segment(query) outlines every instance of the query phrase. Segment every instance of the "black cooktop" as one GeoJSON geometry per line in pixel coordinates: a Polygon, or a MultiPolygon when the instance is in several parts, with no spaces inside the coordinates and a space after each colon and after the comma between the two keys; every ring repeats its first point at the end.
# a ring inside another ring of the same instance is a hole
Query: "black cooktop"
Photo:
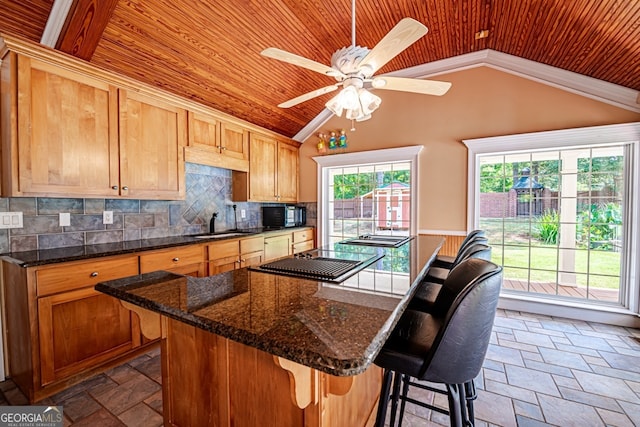
{"type": "Polygon", "coordinates": [[[338,283],[343,281],[365,268],[384,256],[384,254],[339,252],[317,249],[306,252],[289,257],[266,263],[256,267],[249,267],[253,270],[272,273],[320,280],[329,282],[338,283]]]}

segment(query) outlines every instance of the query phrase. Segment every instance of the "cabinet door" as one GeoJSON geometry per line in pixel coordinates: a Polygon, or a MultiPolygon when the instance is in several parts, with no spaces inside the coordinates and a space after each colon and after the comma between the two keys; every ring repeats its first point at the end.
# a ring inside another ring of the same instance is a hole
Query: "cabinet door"
{"type": "Polygon", "coordinates": [[[207,149],[216,152],[220,153],[220,124],[219,120],[212,116],[211,116],[190,112],[188,114],[188,143],[189,147],[198,147],[207,149]]]}
{"type": "Polygon", "coordinates": [[[292,247],[291,244],[291,234],[268,237],[264,238],[264,255],[265,261],[268,261],[277,258],[283,257],[291,254],[292,247]]]}
{"type": "Polygon", "coordinates": [[[137,317],[121,305],[119,300],[96,291],[91,287],[40,298],[38,298],[38,306],[41,382],[43,386],[57,380],[63,379],[131,350],[141,345],[141,337],[137,317]]]}
{"type": "Polygon", "coordinates": [[[18,56],[18,97],[20,101],[18,113],[18,151],[15,155],[17,163],[17,172],[14,172],[12,190],[13,195],[106,196],[118,195],[118,191],[111,188],[118,179],[117,124],[117,91],[114,87],[100,81],[25,57],[18,56]]]}
{"type": "Polygon", "coordinates": [[[149,199],[177,200],[185,197],[183,148],[186,144],[186,111],[151,97],[120,89],[119,96],[120,172],[121,194],[130,197],[149,199]]]}
{"type": "Polygon", "coordinates": [[[264,262],[264,250],[259,250],[261,251],[257,251],[241,255],[240,260],[240,267],[247,267],[259,265],[264,262]]]}
{"type": "Polygon", "coordinates": [[[241,126],[225,122],[221,122],[220,129],[220,137],[222,154],[227,157],[248,161],[249,159],[249,132],[241,126]]]}
{"type": "Polygon", "coordinates": [[[209,276],[222,273],[234,270],[239,267],[239,261],[238,256],[231,256],[233,257],[219,258],[209,262],[209,276]]]}
{"type": "Polygon", "coordinates": [[[284,143],[278,143],[277,160],[278,165],[277,174],[278,189],[277,194],[278,201],[285,202],[296,202],[298,197],[298,148],[284,143]]]}
{"type": "Polygon", "coordinates": [[[277,186],[276,172],[277,168],[277,140],[258,134],[252,133],[250,139],[250,160],[249,183],[249,199],[253,201],[277,201],[277,196],[276,194],[277,186]]]}

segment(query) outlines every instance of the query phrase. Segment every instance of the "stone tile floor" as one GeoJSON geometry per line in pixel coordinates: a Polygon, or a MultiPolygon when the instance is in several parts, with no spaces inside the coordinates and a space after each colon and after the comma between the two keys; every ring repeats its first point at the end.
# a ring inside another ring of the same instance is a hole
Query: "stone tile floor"
{"type": "MultiPolygon", "coordinates": [[[[479,389],[475,406],[477,426],[518,426],[527,427],[550,426],[640,426],[640,330],[574,320],[499,310],[484,367],[476,382],[479,389]]],[[[162,426],[162,403],[159,353],[157,349],[38,403],[64,405],[65,426],[162,426]]],[[[408,404],[403,426],[448,426],[447,416],[408,404]]],[[[0,405],[25,405],[26,399],[10,380],[0,383],[0,405]]],[[[446,396],[413,388],[410,395],[446,408],[446,396]]]]}

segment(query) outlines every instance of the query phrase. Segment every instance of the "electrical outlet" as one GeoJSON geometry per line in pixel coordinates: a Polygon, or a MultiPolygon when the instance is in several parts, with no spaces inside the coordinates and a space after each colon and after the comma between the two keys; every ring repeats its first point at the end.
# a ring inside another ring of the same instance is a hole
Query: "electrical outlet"
{"type": "Polygon", "coordinates": [[[0,212],[0,229],[19,228],[23,228],[23,212],[0,212]]]}
{"type": "Polygon", "coordinates": [[[70,226],[70,213],[59,213],[59,225],[62,226],[70,226]]]}
{"type": "Polygon", "coordinates": [[[113,211],[103,211],[103,224],[113,224],[113,211]]]}
{"type": "Polygon", "coordinates": [[[241,209],[241,217],[242,219],[246,218],[246,211],[245,209],[241,209]]]}

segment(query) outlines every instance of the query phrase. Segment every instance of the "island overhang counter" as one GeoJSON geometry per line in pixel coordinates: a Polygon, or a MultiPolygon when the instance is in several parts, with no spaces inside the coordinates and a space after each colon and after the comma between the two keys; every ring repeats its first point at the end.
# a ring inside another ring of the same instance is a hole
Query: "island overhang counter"
{"type": "Polygon", "coordinates": [[[399,248],[340,246],[339,251],[385,255],[372,264],[340,283],[279,275],[245,268],[205,278],[195,278],[161,271],[97,284],[95,289],[120,299],[123,305],[140,315],[143,334],[150,338],[161,338],[164,425],[188,426],[193,425],[247,426],[260,425],[296,426],[372,425],[383,372],[372,362],[404,310],[443,242],[440,237],[418,236],[399,248]]]}

